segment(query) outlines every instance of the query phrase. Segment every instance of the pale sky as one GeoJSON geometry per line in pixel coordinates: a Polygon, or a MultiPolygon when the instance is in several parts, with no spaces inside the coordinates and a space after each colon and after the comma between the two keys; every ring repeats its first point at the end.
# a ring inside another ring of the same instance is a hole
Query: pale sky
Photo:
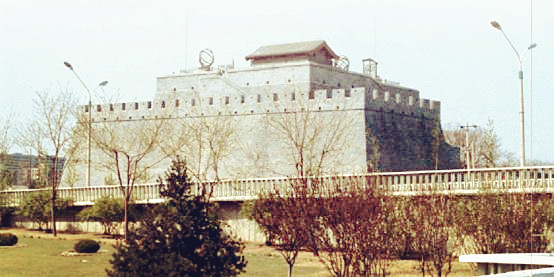
{"type": "Polygon", "coordinates": [[[96,94],[117,95],[120,101],[151,100],[156,92],[156,78],[182,70],[198,67],[198,52],[207,47],[215,53],[215,64],[229,64],[234,61],[236,67],[247,67],[244,57],[263,45],[324,39],[337,54],[349,57],[351,71],[361,72],[361,59],[372,58],[379,63],[378,71],[381,77],[420,91],[420,97],[441,101],[443,128],[454,123],[468,123],[484,126],[492,118],[504,149],[519,155],[519,87],[517,57],[501,33],[490,26],[492,20],[498,20],[518,51],[523,54],[532,41],[539,45],[524,59],[527,158],[554,162],[554,125],[551,121],[554,116],[554,79],[551,74],[554,62],[554,2],[550,0],[519,1],[495,0],[473,0],[457,1],[429,0],[411,1],[405,0],[327,1],[223,1],[69,0],[2,0],[0,7],[0,115],[15,114],[14,121],[22,125],[30,115],[35,91],[69,89],[75,92],[81,104],[86,103],[88,96],[75,77],[62,63],[68,60],[92,91],[104,79],[110,83],[96,94]]]}

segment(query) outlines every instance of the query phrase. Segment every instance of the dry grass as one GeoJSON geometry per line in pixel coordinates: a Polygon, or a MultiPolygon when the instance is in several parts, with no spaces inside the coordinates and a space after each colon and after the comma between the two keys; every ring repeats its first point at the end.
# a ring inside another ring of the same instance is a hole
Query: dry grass
{"type": "MultiPolygon", "coordinates": [[[[257,244],[250,243],[246,245],[245,253],[249,262],[246,268],[247,272],[243,276],[258,276],[271,277],[286,276],[288,271],[288,266],[284,261],[280,253],[275,249],[257,244]]],[[[301,252],[298,257],[293,269],[293,276],[330,276],[325,267],[319,260],[310,253],[306,252],[301,252]]],[[[390,269],[390,276],[399,276],[403,277],[414,276],[422,276],[417,267],[419,262],[410,260],[399,260],[394,261],[390,269]]],[[[454,262],[452,272],[447,276],[470,276],[474,275],[470,264],[457,262],[454,262]]]]}

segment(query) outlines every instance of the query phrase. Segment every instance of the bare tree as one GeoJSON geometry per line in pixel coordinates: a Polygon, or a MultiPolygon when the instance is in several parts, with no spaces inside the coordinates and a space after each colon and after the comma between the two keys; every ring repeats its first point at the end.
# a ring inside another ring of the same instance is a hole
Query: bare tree
{"type": "Polygon", "coordinates": [[[448,130],[445,131],[445,139],[450,144],[459,147],[461,151],[460,159],[463,164],[470,167],[482,167],[486,168],[502,166],[513,166],[517,163],[513,158],[512,154],[503,150],[502,148],[500,139],[496,133],[494,127],[494,122],[490,119],[485,126],[472,129],[464,128],[459,128],[463,125],[458,124],[449,126],[448,130]],[[469,166],[466,162],[469,161],[469,166]]]}
{"type": "MultiPolygon", "coordinates": [[[[313,92],[305,93],[292,91],[287,94],[273,94],[273,106],[269,105],[267,112],[261,120],[268,143],[264,150],[266,155],[255,155],[257,159],[277,155],[281,158],[276,160],[280,163],[273,163],[274,174],[289,176],[288,188],[278,188],[266,195],[261,195],[255,206],[264,212],[259,212],[254,217],[281,253],[288,264],[290,275],[298,252],[303,248],[309,249],[325,263],[331,273],[340,276],[348,276],[351,272],[358,256],[354,256],[355,242],[354,232],[357,227],[355,216],[361,216],[357,211],[347,210],[367,203],[339,193],[340,196],[333,196],[334,182],[326,183],[318,177],[342,170],[342,166],[352,161],[352,153],[347,153],[350,148],[354,126],[359,127],[361,132],[368,131],[363,127],[365,122],[355,122],[366,117],[361,114],[353,114],[346,102],[342,109],[335,106],[330,107],[325,101],[313,96],[313,92]],[[338,215],[333,212],[340,208],[332,205],[344,206],[344,212],[338,215]],[[353,216],[345,219],[340,216],[353,216]],[[279,96],[288,98],[278,100],[279,96]]],[[[353,154],[360,154],[366,160],[366,152],[353,154]]]]}
{"type": "Polygon", "coordinates": [[[317,202],[319,206],[315,210],[320,212],[319,216],[320,230],[317,240],[319,253],[318,257],[333,276],[385,276],[391,261],[395,256],[400,244],[400,233],[397,229],[398,222],[394,211],[393,198],[387,196],[384,192],[360,179],[351,179],[344,182],[330,180],[326,186],[325,191],[320,193],[321,197],[317,202]]]}
{"type": "Polygon", "coordinates": [[[552,196],[547,194],[505,193],[500,194],[484,191],[475,197],[460,200],[456,224],[464,239],[469,240],[468,244],[473,246],[470,251],[484,254],[497,253],[543,253],[551,242],[548,235],[552,230],[552,224],[554,224],[554,202],[552,196]]]}
{"type": "Polygon", "coordinates": [[[13,140],[11,134],[11,130],[12,126],[11,120],[12,116],[10,115],[0,119],[0,158],[3,164],[0,167],[1,168],[0,175],[0,190],[4,189],[8,186],[14,185],[14,180],[16,180],[13,172],[8,169],[7,166],[11,159],[9,153],[13,140]]]}
{"type": "Polygon", "coordinates": [[[453,251],[457,247],[453,246],[457,241],[453,233],[453,216],[455,213],[455,207],[453,199],[449,196],[438,193],[431,194],[406,198],[399,206],[403,215],[402,222],[402,228],[408,243],[408,247],[407,251],[411,258],[419,259],[419,269],[423,276],[435,272],[439,276],[446,276],[450,273],[455,256],[453,251]]]}
{"type": "Polygon", "coordinates": [[[0,121],[0,153],[7,154],[8,154],[14,141],[12,135],[12,120],[13,116],[11,114],[6,117],[1,118],[0,121]]]}
{"type": "Polygon", "coordinates": [[[35,108],[37,114],[35,119],[36,123],[31,125],[40,135],[40,139],[33,142],[33,138],[29,137],[30,144],[36,145],[37,154],[48,158],[47,166],[49,166],[51,175],[48,179],[48,184],[51,189],[51,200],[52,202],[51,215],[53,235],[57,236],[56,225],[56,208],[57,190],[60,183],[59,178],[61,174],[60,165],[60,159],[63,155],[71,136],[71,130],[73,121],[72,112],[75,103],[72,94],[67,91],[61,91],[55,96],[46,91],[36,93],[35,108]]]}
{"type": "MultiPolygon", "coordinates": [[[[129,230],[128,217],[129,204],[132,198],[134,188],[136,183],[149,179],[149,170],[171,155],[169,151],[162,151],[165,136],[168,131],[167,119],[153,119],[151,120],[119,121],[106,121],[94,123],[94,132],[92,132],[92,140],[96,149],[102,154],[97,162],[99,166],[110,172],[114,172],[124,199],[125,241],[129,230]]],[[[81,121],[82,125],[87,122],[81,121]]]]}
{"type": "Polygon", "coordinates": [[[27,186],[30,188],[35,188],[36,186],[46,182],[43,178],[39,170],[37,180],[34,180],[34,176],[32,175],[33,161],[33,155],[36,155],[37,160],[37,164],[41,165],[41,154],[44,153],[43,136],[40,131],[39,125],[36,119],[18,130],[17,141],[18,146],[28,151],[27,180],[27,186]]]}
{"type": "Polygon", "coordinates": [[[266,114],[263,119],[263,123],[273,144],[278,145],[279,155],[285,155],[287,160],[293,171],[277,172],[281,175],[300,177],[317,176],[330,173],[346,162],[344,154],[353,133],[351,129],[354,124],[354,117],[344,110],[321,110],[326,105],[315,99],[309,99],[307,95],[297,92],[294,103],[289,105],[275,101],[274,109],[278,112],[266,114]]]}
{"type": "MultiPolygon", "coordinates": [[[[262,197],[254,202],[252,217],[262,228],[269,239],[269,242],[276,247],[283,257],[289,267],[288,276],[292,276],[293,268],[299,252],[304,248],[309,247],[312,237],[310,228],[314,226],[314,222],[319,215],[314,213],[317,199],[305,194],[306,190],[297,189],[294,193],[288,193],[277,188],[275,190],[262,195],[262,197]]],[[[296,181],[291,179],[292,182],[296,181]]]]}
{"type": "Polygon", "coordinates": [[[184,156],[194,181],[202,185],[200,195],[207,197],[206,202],[212,197],[213,189],[221,180],[220,174],[223,167],[222,162],[231,152],[235,144],[237,128],[235,119],[232,116],[223,115],[219,116],[199,116],[192,118],[178,120],[181,124],[176,126],[181,134],[181,141],[174,140],[173,144],[179,154],[184,156]]]}

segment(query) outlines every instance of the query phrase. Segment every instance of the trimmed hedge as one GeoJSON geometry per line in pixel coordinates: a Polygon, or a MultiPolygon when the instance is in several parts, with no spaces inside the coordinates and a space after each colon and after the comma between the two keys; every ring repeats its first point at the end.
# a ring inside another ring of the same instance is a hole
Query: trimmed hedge
{"type": "Polygon", "coordinates": [[[14,235],[10,233],[1,233],[0,236],[0,246],[12,246],[16,244],[17,244],[18,240],[17,236],[14,235]]]}
{"type": "Polygon", "coordinates": [[[74,250],[79,253],[95,253],[98,251],[100,247],[99,243],[93,240],[89,239],[85,239],[78,241],[74,246],[74,250]]]}

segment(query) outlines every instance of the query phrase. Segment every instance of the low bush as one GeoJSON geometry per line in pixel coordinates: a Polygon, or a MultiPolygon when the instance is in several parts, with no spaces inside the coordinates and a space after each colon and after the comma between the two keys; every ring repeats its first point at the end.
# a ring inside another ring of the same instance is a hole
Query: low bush
{"type": "Polygon", "coordinates": [[[66,231],[64,232],[71,234],[76,234],[81,233],[81,231],[78,227],[73,225],[74,224],[67,224],[66,229],[66,231]]]}
{"type": "Polygon", "coordinates": [[[12,246],[16,244],[17,244],[18,240],[17,236],[14,235],[10,233],[1,233],[0,236],[0,246],[12,246]]]}
{"type": "Polygon", "coordinates": [[[89,239],[84,239],[77,242],[74,247],[74,250],[79,253],[95,253],[99,250],[100,246],[99,243],[93,240],[89,239]]]}
{"type": "Polygon", "coordinates": [[[0,204],[0,227],[11,227],[13,223],[15,215],[15,208],[11,207],[2,207],[0,204]]]}

